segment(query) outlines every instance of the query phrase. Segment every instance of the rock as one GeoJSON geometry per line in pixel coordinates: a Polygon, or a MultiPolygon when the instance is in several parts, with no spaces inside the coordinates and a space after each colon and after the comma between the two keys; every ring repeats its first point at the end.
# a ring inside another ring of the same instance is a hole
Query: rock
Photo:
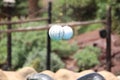
{"type": "Polygon", "coordinates": [[[6,71],[0,70],[0,80],[26,80],[26,78],[29,74],[33,73],[37,73],[33,68],[29,67],[24,67],[26,68],[23,68],[17,71],[6,71]]]}
{"type": "Polygon", "coordinates": [[[49,70],[44,70],[46,71],[39,72],[42,73],[47,74],[48,75],[53,78],[54,78],[55,73],[49,70]]]}
{"type": "Polygon", "coordinates": [[[95,72],[92,70],[86,70],[78,73],[76,73],[76,78],[78,78],[82,76],[87,74],[95,72]]]}
{"type": "Polygon", "coordinates": [[[60,69],[55,73],[54,80],[76,80],[76,78],[75,73],[69,70],[65,69],[60,69]]]}
{"type": "Polygon", "coordinates": [[[7,76],[6,76],[2,70],[0,70],[0,80],[8,80],[7,76]]]}
{"type": "MultiPolygon", "coordinates": [[[[55,73],[49,70],[46,70],[39,73],[41,73],[45,74],[49,76],[55,80],[76,80],[82,76],[83,76],[90,73],[94,73],[94,71],[92,70],[87,70],[80,72],[79,73],[75,72],[65,69],[60,69],[55,73]]],[[[0,80],[26,80],[27,76],[29,76],[29,75],[37,73],[33,68],[29,67],[24,67],[26,68],[23,68],[17,71],[6,71],[0,70],[0,80]]],[[[119,75],[118,77],[113,74],[113,73],[103,70],[103,71],[96,72],[103,76],[106,80],[120,80],[120,79],[119,75]]]]}
{"type": "Polygon", "coordinates": [[[7,76],[8,80],[25,80],[25,78],[17,73],[18,72],[12,71],[3,71],[6,76],[7,76]]]}
{"type": "Polygon", "coordinates": [[[117,76],[118,80],[120,80],[120,76],[117,76]]]}
{"type": "Polygon", "coordinates": [[[101,71],[97,73],[101,74],[105,79],[106,80],[118,80],[118,79],[113,73],[106,71],[101,71]]]}
{"type": "Polygon", "coordinates": [[[25,67],[17,71],[18,74],[24,77],[26,77],[30,74],[34,73],[38,73],[37,72],[34,68],[30,67],[25,67]]]}

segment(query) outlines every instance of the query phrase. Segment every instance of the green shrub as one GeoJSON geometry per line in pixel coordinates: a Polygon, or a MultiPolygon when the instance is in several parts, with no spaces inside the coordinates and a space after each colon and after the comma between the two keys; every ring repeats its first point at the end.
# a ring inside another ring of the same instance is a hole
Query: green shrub
{"type": "MultiPolygon", "coordinates": [[[[0,64],[5,63],[7,58],[7,46],[3,46],[7,44],[7,41],[5,37],[2,38],[0,40],[0,64]],[[6,54],[5,55],[5,53],[6,53],[6,54]]],[[[2,35],[0,36],[2,37],[2,35]]]]}
{"type": "Polygon", "coordinates": [[[53,17],[53,21],[56,22],[62,22],[71,21],[72,20],[70,16],[71,14],[72,12],[73,14],[73,10],[69,7],[68,3],[66,6],[65,0],[55,0],[53,4],[54,8],[53,6],[53,11],[52,12],[54,16],[53,17]]]}
{"type": "MultiPolygon", "coordinates": [[[[27,60],[24,65],[25,66],[30,66],[34,68],[39,72],[45,70],[46,70],[46,49],[45,49],[41,51],[36,51],[36,49],[35,49],[28,55],[27,60]]],[[[57,71],[59,69],[64,67],[64,64],[60,58],[61,57],[57,57],[59,56],[54,53],[51,53],[51,70],[53,71],[57,71]]]]}
{"type": "Polygon", "coordinates": [[[120,28],[119,24],[120,26],[119,20],[120,22],[120,14],[119,16],[120,12],[120,1],[118,0],[113,1],[109,0],[96,0],[96,1],[98,8],[97,13],[96,11],[97,17],[95,18],[102,19],[106,19],[107,14],[106,16],[107,10],[107,8],[110,4],[112,8],[111,13],[112,11],[112,32],[120,34],[120,28]]]}
{"type": "MultiPolygon", "coordinates": [[[[7,47],[6,44],[7,46],[7,41],[6,34],[0,34],[0,64],[2,64],[6,62],[7,56],[7,47]]],[[[5,25],[1,25],[0,28],[0,30],[6,30],[6,26],[5,25]]],[[[0,2],[0,4],[1,4],[1,3],[0,2]]]]}
{"type": "Polygon", "coordinates": [[[60,41],[53,41],[52,44],[52,51],[54,52],[62,58],[68,57],[69,56],[76,52],[78,49],[78,47],[76,43],[71,43],[71,44],[66,41],[62,41],[64,40],[60,41]]]}
{"type": "Polygon", "coordinates": [[[13,55],[12,59],[13,69],[18,69],[16,68],[22,67],[25,62],[27,57],[31,52],[33,49],[36,49],[36,51],[39,50],[41,50],[46,47],[46,33],[48,32],[44,31],[40,31],[42,32],[34,32],[20,33],[14,33],[13,36],[13,40],[12,45],[13,43],[12,50],[12,57],[13,55]]]}
{"type": "Polygon", "coordinates": [[[91,68],[97,64],[99,64],[98,57],[100,53],[100,49],[96,48],[97,47],[88,46],[86,47],[82,50],[77,52],[74,56],[74,57],[77,61],[77,63],[80,68],[80,70],[90,69],[91,68]]]}
{"type": "Polygon", "coordinates": [[[96,15],[97,7],[97,3],[96,5],[95,0],[55,0],[53,6],[54,6],[53,9],[53,16],[54,14],[53,18],[54,20],[52,21],[56,20],[54,21],[63,22],[71,21],[78,20],[76,21],[81,20],[86,20],[95,19],[96,15]]]}
{"type": "MultiPolygon", "coordinates": [[[[27,57],[33,50],[34,48],[37,52],[38,49],[40,51],[44,49],[45,47],[46,49],[46,44],[47,44],[46,40],[47,36],[47,31],[41,31],[37,32],[33,31],[34,32],[20,32],[12,33],[12,68],[15,70],[22,67],[23,65],[26,61],[27,57]]],[[[77,49],[77,48],[76,44],[70,44],[66,42],[68,41],[53,41],[52,44],[52,50],[53,52],[58,51],[58,53],[55,53],[59,55],[57,56],[64,57],[68,56],[70,55],[76,51],[77,49]]],[[[6,43],[7,45],[6,36],[7,38],[6,34],[0,34],[1,39],[0,42],[0,62],[1,64],[5,62],[6,62],[7,52],[7,48],[6,43]]],[[[37,23],[27,23],[18,25],[14,25],[11,27],[16,28],[25,27],[32,26],[36,26],[46,24],[42,22],[43,23],[39,22],[41,23],[35,22],[37,23]]],[[[3,30],[7,29],[5,28],[6,26],[5,27],[1,27],[0,29],[3,30]]],[[[13,18],[14,22],[16,19],[17,18],[13,18]]],[[[37,61],[38,60],[34,61],[37,62],[37,61]]]]}

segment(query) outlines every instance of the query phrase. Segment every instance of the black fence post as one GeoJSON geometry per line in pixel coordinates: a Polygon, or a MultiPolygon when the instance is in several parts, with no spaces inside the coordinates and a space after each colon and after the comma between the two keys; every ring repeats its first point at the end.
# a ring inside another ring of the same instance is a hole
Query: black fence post
{"type": "MultiPolygon", "coordinates": [[[[47,32],[47,50],[46,63],[46,69],[49,70],[51,69],[51,40],[48,33],[50,32],[48,30],[47,32]]],[[[51,24],[52,22],[52,2],[50,0],[48,3],[48,24],[51,24]]]]}
{"type": "MultiPolygon", "coordinates": [[[[7,60],[8,70],[11,69],[12,63],[11,61],[12,57],[12,34],[11,33],[7,33],[7,60]]],[[[7,28],[8,30],[11,29],[12,29],[12,28],[11,24],[8,24],[7,28]]],[[[12,15],[8,16],[8,21],[11,21],[11,16],[12,15]]]]}
{"type": "Polygon", "coordinates": [[[106,27],[107,34],[106,41],[107,45],[106,43],[106,69],[109,71],[111,71],[112,64],[111,59],[111,31],[112,21],[111,17],[112,19],[111,14],[111,8],[112,10],[111,6],[109,6],[107,14],[107,18],[106,27]]]}

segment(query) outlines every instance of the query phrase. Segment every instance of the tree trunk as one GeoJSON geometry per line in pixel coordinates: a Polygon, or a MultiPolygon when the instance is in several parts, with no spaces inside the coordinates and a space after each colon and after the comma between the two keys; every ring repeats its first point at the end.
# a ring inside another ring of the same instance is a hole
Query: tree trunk
{"type": "Polygon", "coordinates": [[[39,8],[38,5],[39,0],[28,0],[29,2],[28,1],[29,5],[29,15],[28,13],[29,18],[36,18],[38,16],[37,12],[39,8]]]}

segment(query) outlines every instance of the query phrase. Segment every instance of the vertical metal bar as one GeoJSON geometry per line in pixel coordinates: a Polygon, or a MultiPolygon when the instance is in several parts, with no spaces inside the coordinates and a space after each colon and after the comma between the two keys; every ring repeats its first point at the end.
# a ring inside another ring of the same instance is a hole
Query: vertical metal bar
{"type": "MultiPolygon", "coordinates": [[[[46,66],[47,70],[50,70],[51,68],[51,40],[49,36],[48,31],[47,32],[47,55],[46,60],[47,58],[46,66]]],[[[52,22],[52,2],[49,2],[48,5],[48,24],[51,24],[52,22]]]]}
{"type": "Polygon", "coordinates": [[[109,71],[111,71],[112,62],[111,61],[111,27],[112,23],[111,16],[111,5],[108,9],[107,16],[107,21],[106,26],[107,24],[106,29],[107,33],[106,44],[107,42],[106,47],[106,53],[107,51],[106,56],[106,69],[109,71]]]}
{"type": "MultiPolygon", "coordinates": [[[[12,37],[11,33],[7,33],[7,60],[8,70],[11,69],[11,65],[12,65],[11,61],[12,55],[11,57],[12,51],[12,37]]],[[[12,29],[11,23],[10,25],[9,23],[7,29],[10,30],[8,29],[12,29]]],[[[11,21],[11,16],[8,16],[8,21],[11,21]]]]}

